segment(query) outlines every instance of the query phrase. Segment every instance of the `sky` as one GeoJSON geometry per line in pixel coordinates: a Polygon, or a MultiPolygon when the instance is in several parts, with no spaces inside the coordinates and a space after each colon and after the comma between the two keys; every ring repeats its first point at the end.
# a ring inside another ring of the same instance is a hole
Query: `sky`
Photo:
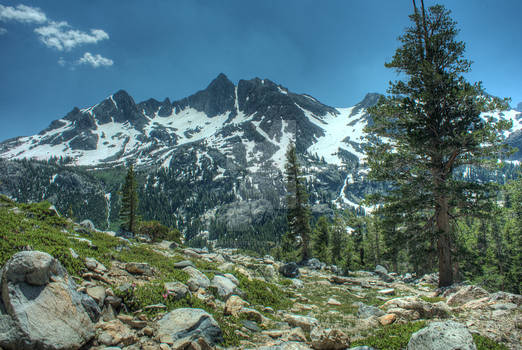
{"type": "MultiPolygon", "coordinates": [[[[138,103],[150,98],[178,100],[205,88],[221,72],[236,84],[240,79],[267,78],[297,93],[306,93],[333,107],[349,107],[362,100],[367,92],[385,93],[390,81],[399,78],[395,72],[384,67],[384,63],[390,60],[398,46],[397,39],[409,24],[408,14],[412,12],[412,0],[284,0],[186,0],[164,1],[157,0],[19,1],[0,0],[0,124],[0,141],[13,137],[35,134],[48,126],[52,120],[61,118],[76,106],[80,108],[92,106],[118,90],[125,89],[138,103]]],[[[450,9],[460,31],[458,38],[466,43],[466,57],[473,61],[472,72],[467,75],[469,82],[482,81],[487,91],[496,96],[512,98],[512,107],[522,101],[522,28],[521,24],[522,0],[442,0],[438,1],[424,0],[427,6],[440,3],[450,9]]]]}

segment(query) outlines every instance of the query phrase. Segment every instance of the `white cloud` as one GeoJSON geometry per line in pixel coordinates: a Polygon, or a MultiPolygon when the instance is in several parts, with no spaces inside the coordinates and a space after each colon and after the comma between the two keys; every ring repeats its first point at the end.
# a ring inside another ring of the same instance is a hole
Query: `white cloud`
{"type": "Polygon", "coordinates": [[[96,43],[102,40],[109,39],[109,35],[104,31],[100,29],[91,29],[89,33],[74,29],[65,21],[59,22],[50,21],[48,25],[36,28],[35,31],[38,34],[39,38],[47,47],[54,48],[60,51],[69,50],[79,45],[96,43]]]}
{"type": "Polygon", "coordinates": [[[60,57],[58,61],[58,64],[63,67],[64,66],[68,65],[67,64],[67,61],[63,58],[65,57],[60,57]]]}
{"type": "Polygon", "coordinates": [[[7,29],[3,28],[0,27],[0,35],[3,35],[7,33],[7,29]]]}
{"type": "Polygon", "coordinates": [[[20,4],[16,7],[6,6],[0,5],[0,20],[5,21],[12,20],[25,23],[43,23],[47,21],[47,18],[45,14],[41,9],[20,4]]]}
{"type": "Polygon", "coordinates": [[[113,60],[104,57],[99,54],[93,55],[89,52],[87,52],[75,63],[78,65],[90,65],[95,68],[97,68],[102,66],[106,67],[111,66],[114,64],[113,60]]]}

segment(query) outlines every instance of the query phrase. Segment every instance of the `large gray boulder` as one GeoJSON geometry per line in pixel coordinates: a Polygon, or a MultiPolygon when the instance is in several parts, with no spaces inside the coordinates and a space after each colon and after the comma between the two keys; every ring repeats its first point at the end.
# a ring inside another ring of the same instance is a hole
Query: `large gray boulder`
{"type": "Polygon", "coordinates": [[[477,350],[471,334],[465,326],[459,323],[452,321],[446,321],[444,322],[437,322],[431,323],[426,327],[414,333],[411,337],[407,347],[408,350],[477,350]]]}
{"type": "Polygon", "coordinates": [[[188,287],[192,291],[196,291],[201,288],[203,289],[207,289],[210,285],[210,281],[202,272],[195,268],[190,266],[186,267],[182,270],[189,274],[189,278],[187,282],[188,287]]]}
{"type": "Polygon", "coordinates": [[[37,251],[26,251],[15,254],[0,271],[0,347],[11,350],[54,349],[78,349],[92,339],[95,333],[94,324],[99,318],[100,310],[96,302],[88,295],[77,292],[75,284],[58,260],[46,253],[37,251]]]}
{"type": "Polygon", "coordinates": [[[179,341],[192,341],[197,342],[201,337],[211,347],[223,342],[222,332],[218,324],[211,315],[201,309],[185,308],[180,308],[172,311],[161,318],[158,322],[157,337],[163,343],[172,344],[179,341]]]}
{"type": "Polygon", "coordinates": [[[210,286],[216,289],[217,294],[221,299],[225,300],[233,294],[237,294],[237,289],[236,284],[226,277],[218,275],[215,275],[211,282],[210,286]]]}

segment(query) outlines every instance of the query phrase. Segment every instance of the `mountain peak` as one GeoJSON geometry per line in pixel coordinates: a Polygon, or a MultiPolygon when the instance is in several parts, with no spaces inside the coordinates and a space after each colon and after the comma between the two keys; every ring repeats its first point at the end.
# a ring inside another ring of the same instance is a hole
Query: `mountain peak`
{"type": "Polygon", "coordinates": [[[522,112],[522,102],[519,102],[516,108],[514,109],[520,112],[522,112]]]}

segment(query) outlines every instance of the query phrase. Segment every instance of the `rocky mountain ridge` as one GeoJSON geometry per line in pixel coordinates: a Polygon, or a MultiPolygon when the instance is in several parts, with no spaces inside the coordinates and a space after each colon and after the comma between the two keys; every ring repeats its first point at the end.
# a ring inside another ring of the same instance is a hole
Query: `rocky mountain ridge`
{"type": "MultiPolygon", "coordinates": [[[[152,99],[136,103],[128,93],[121,90],[90,108],[75,108],[63,118],[53,121],[48,128],[36,135],[8,140],[0,143],[0,192],[22,201],[50,200],[62,212],[71,212],[78,218],[93,218],[97,226],[107,228],[118,219],[119,197],[114,168],[133,161],[141,175],[140,182],[141,213],[148,219],[156,219],[170,226],[179,226],[189,238],[209,230],[211,238],[222,237],[224,229],[230,234],[226,239],[230,244],[247,231],[258,231],[263,224],[266,231],[280,231],[285,189],[283,174],[286,150],[290,141],[296,144],[307,180],[313,214],[317,216],[331,214],[334,208],[357,208],[365,195],[380,190],[379,185],[366,181],[364,128],[371,119],[367,111],[379,98],[379,94],[368,94],[360,103],[348,108],[333,108],[306,94],[297,94],[267,79],[240,80],[236,85],[221,73],[203,90],[177,101],[152,99]],[[82,205],[75,190],[57,187],[63,177],[82,181],[66,181],[83,185],[88,193],[82,205]],[[94,176],[90,177],[82,170],[77,177],[71,175],[79,164],[94,176]],[[51,164],[28,164],[37,159],[51,164]],[[97,211],[87,209],[92,207],[105,208],[97,211]]],[[[515,127],[505,135],[509,143],[522,149],[522,113],[511,110],[499,116],[512,120],[515,127]]],[[[512,160],[521,158],[519,150],[512,160]]]]}

